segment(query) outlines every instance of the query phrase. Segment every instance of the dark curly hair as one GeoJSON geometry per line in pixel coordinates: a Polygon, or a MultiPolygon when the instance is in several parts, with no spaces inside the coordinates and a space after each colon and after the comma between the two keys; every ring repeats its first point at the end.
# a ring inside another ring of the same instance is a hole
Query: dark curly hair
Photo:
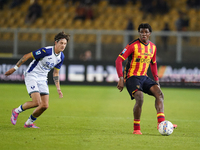
{"type": "Polygon", "coordinates": [[[57,42],[61,39],[66,39],[68,43],[70,36],[69,34],[65,34],[63,31],[59,33],[55,36],[54,41],[58,41],[57,42]]]}
{"type": "Polygon", "coordinates": [[[151,33],[152,31],[152,30],[151,26],[147,23],[141,23],[138,28],[138,32],[140,32],[140,28],[148,28],[151,33]]]}

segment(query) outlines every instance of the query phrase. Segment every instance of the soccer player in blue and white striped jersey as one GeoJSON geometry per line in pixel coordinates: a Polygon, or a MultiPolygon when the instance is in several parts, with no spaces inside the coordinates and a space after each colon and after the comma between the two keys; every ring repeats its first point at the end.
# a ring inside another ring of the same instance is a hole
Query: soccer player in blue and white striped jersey
{"type": "Polygon", "coordinates": [[[31,97],[33,101],[28,101],[21,105],[17,108],[14,108],[12,111],[11,121],[13,125],[15,125],[19,114],[24,111],[31,108],[35,108],[35,109],[23,126],[26,128],[39,128],[32,123],[48,108],[49,104],[49,90],[47,80],[47,76],[50,70],[54,68],[53,75],[53,79],[56,86],[60,98],[64,97],[63,96],[63,95],[60,88],[59,75],[59,69],[60,69],[64,59],[64,56],[63,52],[69,40],[69,35],[64,33],[65,32],[61,32],[56,35],[54,39],[55,41],[55,45],[53,46],[44,47],[37,50],[24,55],[17,63],[16,65],[5,73],[6,76],[10,75],[15,71],[25,62],[29,59],[33,59],[24,74],[25,76],[25,82],[28,93],[31,97]]]}

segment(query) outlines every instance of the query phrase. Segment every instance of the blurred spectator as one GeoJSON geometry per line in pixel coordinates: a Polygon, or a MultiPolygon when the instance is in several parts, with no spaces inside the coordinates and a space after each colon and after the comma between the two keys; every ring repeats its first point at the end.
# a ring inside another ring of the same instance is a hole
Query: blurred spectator
{"type": "Polygon", "coordinates": [[[4,5],[8,2],[5,0],[0,0],[0,10],[2,10],[4,5]]]}
{"type": "Polygon", "coordinates": [[[189,19],[186,14],[180,11],[179,12],[179,17],[176,21],[175,23],[176,27],[176,30],[179,31],[187,31],[187,29],[189,25],[189,19]]]}
{"type": "MultiPolygon", "coordinates": [[[[82,4],[90,5],[99,3],[100,0],[71,0],[72,4],[74,4],[78,2],[82,4]]],[[[66,5],[69,1],[70,0],[65,0],[66,5]]]]}
{"type": "Polygon", "coordinates": [[[86,5],[84,4],[79,4],[79,5],[76,9],[76,14],[74,18],[74,20],[75,20],[79,19],[85,21],[83,20],[87,19],[93,20],[94,19],[94,15],[93,11],[92,6],[91,4],[86,5]]]}
{"type": "MultiPolygon", "coordinates": [[[[166,36],[162,36],[163,48],[166,52],[168,49],[168,38],[170,37],[166,36]]],[[[162,31],[170,31],[169,26],[168,22],[167,24],[166,22],[165,25],[162,31]]]]}
{"type": "Polygon", "coordinates": [[[153,11],[153,5],[152,4],[153,0],[141,0],[141,5],[140,10],[145,12],[148,13],[152,13],[153,11]]]}
{"type": "Polygon", "coordinates": [[[155,10],[155,13],[164,14],[168,12],[169,11],[169,7],[166,1],[164,0],[157,0],[156,3],[154,10],[155,10]]]}
{"type": "MultiPolygon", "coordinates": [[[[128,18],[128,21],[126,29],[127,30],[131,32],[134,30],[134,25],[131,19],[132,18],[128,18]]],[[[133,36],[131,35],[129,35],[128,38],[128,42],[131,42],[133,40],[133,36]]]]}
{"type": "Polygon", "coordinates": [[[152,5],[153,0],[141,0],[141,4],[140,11],[144,12],[143,13],[143,15],[142,19],[146,19],[146,18],[148,15],[148,13],[153,13],[153,3],[152,5]]]}
{"type": "MultiPolygon", "coordinates": [[[[75,4],[76,2],[80,2],[82,0],[72,0],[72,3],[75,4]]],[[[65,0],[68,1],[70,0],[65,0]]]]}
{"type": "Polygon", "coordinates": [[[80,60],[85,61],[92,61],[92,52],[90,50],[86,50],[88,51],[85,51],[85,53],[80,55],[80,60]]]}
{"type": "Polygon", "coordinates": [[[94,19],[94,15],[93,10],[91,5],[87,5],[86,7],[85,5],[85,15],[86,19],[93,20],[94,19]]]}
{"type": "Polygon", "coordinates": [[[38,4],[37,0],[32,0],[31,3],[31,4],[28,9],[28,13],[25,19],[25,23],[27,24],[31,24],[35,22],[37,18],[41,17],[42,13],[42,7],[38,4]]]}
{"type": "Polygon", "coordinates": [[[13,8],[20,5],[25,1],[23,0],[12,0],[12,4],[11,2],[10,8],[13,8]]]}
{"type": "Polygon", "coordinates": [[[74,18],[74,20],[80,19],[81,20],[85,20],[86,18],[86,12],[85,8],[83,4],[79,4],[77,8],[76,9],[76,14],[74,18]]]}
{"type": "Polygon", "coordinates": [[[200,7],[200,1],[198,0],[187,0],[186,4],[187,2],[187,5],[188,8],[192,8],[199,9],[200,7]]]}
{"type": "Polygon", "coordinates": [[[83,4],[90,5],[95,4],[99,2],[99,0],[83,0],[81,1],[83,4]]]}
{"type": "Polygon", "coordinates": [[[109,0],[109,4],[114,5],[121,5],[119,6],[124,5],[128,2],[128,1],[129,0],[109,0]]]}
{"type": "Polygon", "coordinates": [[[134,6],[136,4],[138,0],[128,0],[131,1],[134,6]]]}
{"type": "MultiPolygon", "coordinates": [[[[175,23],[177,31],[188,31],[189,24],[189,20],[188,16],[184,13],[180,11],[179,12],[179,17],[176,21],[175,23]]],[[[188,41],[188,37],[183,37],[185,41],[188,41]]]]}

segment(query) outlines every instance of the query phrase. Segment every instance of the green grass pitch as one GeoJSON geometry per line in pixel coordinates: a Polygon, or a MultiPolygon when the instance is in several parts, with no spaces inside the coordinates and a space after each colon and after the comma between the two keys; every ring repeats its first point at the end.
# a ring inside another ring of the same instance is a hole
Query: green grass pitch
{"type": "Polygon", "coordinates": [[[157,121],[156,116],[156,112],[154,106],[154,98],[144,94],[144,101],[141,119],[141,130],[144,135],[133,135],[133,118],[132,111],[135,101],[131,101],[126,89],[120,93],[116,87],[110,86],[68,86],[62,85],[61,88],[65,98],[59,99],[55,85],[50,85],[50,97],[49,108],[37,119],[36,124],[41,129],[29,129],[22,127],[34,109],[27,110],[19,115],[17,123],[15,126],[11,124],[10,120],[11,114],[11,110],[30,99],[27,93],[25,85],[21,84],[0,84],[0,150],[24,150],[28,149],[35,150],[134,150],[170,150],[186,150],[190,149],[195,150],[200,150],[200,96],[199,89],[162,88],[165,98],[165,113],[166,119],[178,125],[178,128],[169,136],[164,136],[160,135],[156,128],[157,121]]]}

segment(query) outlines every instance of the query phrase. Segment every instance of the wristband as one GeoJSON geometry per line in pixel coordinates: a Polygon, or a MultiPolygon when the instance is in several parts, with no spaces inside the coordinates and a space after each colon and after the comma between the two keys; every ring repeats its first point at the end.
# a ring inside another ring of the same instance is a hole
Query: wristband
{"type": "Polygon", "coordinates": [[[16,70],[19,68],[16,64],[14,67],[15,71],[16,70]]]}

